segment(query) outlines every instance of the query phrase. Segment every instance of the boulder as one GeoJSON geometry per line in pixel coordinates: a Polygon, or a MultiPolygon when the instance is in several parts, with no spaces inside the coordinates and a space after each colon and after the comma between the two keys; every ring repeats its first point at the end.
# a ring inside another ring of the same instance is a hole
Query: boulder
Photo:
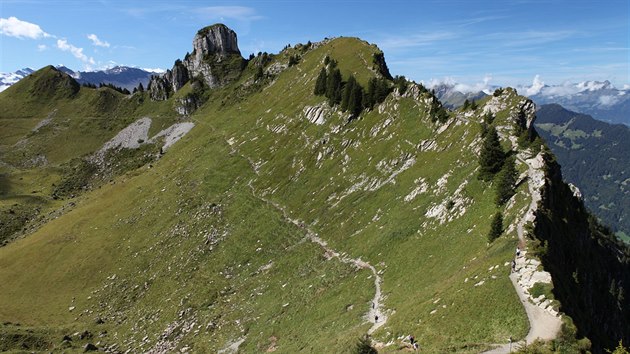
{"type": "Polygon", "coordinates": [[[98,351],[98,347],[91,343],[87,343],[84,347],[84,352],[94,351],[98,351]]]}

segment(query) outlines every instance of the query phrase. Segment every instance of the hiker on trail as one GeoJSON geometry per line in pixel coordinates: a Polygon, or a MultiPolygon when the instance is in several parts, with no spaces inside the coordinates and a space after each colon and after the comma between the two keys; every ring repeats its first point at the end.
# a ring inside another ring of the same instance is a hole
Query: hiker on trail
{"type": "Polygon", "coordinates": [[[409,335],[409,340],[412,345],[415,343],[415,339],[413,335],[409,335]]]}
{"type": "Polygon", "coordinates": [[[375,323],[378,322],[378,315],[375,315],[375,323]]]}
{"type": "Polygon", "coordinates": [[[517,246],[516,251],[516,256],[519,257],[521,252],[520,247],[517,246]]]}
{"type": "Polygon", "coordinates": [[[419,348],[419,344],[416,342],[414,342],[413,345],[414,351],[417,351],[419,348]]]}
{"type": "Polygon", "coordinates": [[[513,272],[515,271],[516,263],[514,259],[511,261],[511,267],[513,272]]]}
{"type": "Polygon", "coordinates": [[[372,309],[375,309],[375,304],[376,303],[372,302],[372,309]]]}

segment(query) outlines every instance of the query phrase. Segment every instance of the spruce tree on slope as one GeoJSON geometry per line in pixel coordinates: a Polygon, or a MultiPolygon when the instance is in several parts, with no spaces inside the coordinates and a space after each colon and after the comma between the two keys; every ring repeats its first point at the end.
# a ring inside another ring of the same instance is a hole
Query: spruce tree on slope
{"type": "Polygon", "coordinates": [[[328,98],[330,106],[333,106],[341,102],[341,89],[342,79],[341,74],[339,69],[336,68],[332,70],[327,80],[326,95],[327,99],[328,98]]]}
{"type": "Polygon", "coordinates": [[[503,216],[501,212],[497,212],[494,216],[491,223],[491,227],[490,231],[488,235],[488,242],[492,242],[497,238],[503,233],[503,216]]]}
{"type": "Polygon", "coordinates": [[[480,167],[479,178],[485,181],[489,181],[501,170],[505,158],[505,154],[501,146],[499,138],[496,130],[492,125],[485,135],[479,159],[480,167]]]}
{"type": "Polygon", "coordinates": [[[314,92],[315,95],[322,95],[326,93],[327,73],[325,68],[322,68],[317,78],[315,87],[314,92]]]}
{"type": "Polygon", "coordinates": [[[515,188],[517,180],[517,172],[515,164],[515,160],[514,156],[508,156],[505,160],[502,167],[500,172],[496,175],[496,196],[495,201],[498,206],[502,205],[510,199],[515,193],[515,188]]]}

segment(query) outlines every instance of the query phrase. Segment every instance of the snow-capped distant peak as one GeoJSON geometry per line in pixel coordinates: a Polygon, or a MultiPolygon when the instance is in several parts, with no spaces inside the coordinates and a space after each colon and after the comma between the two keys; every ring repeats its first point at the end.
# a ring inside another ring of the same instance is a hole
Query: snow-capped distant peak
{"type": "Polygon", "coordinates": [[[166,71],[165,69],[159,68],[139,68],[142,70],[153,73],[160,74],[165,73],[166,71]]]}
{"type": "Polygon", "coordinates": [[[27,68],[23,68],[15,72],[9,73],[0,73],[0,92],[1,92],[8,88],[8,87],[34,72],[34,70],[27,68]]]}
{"type": "Polygon", "coordinates": [[[605,89],[614,89],[614,86],[607,80],[606,80],[602,82],[598,81],[587,81],[581,82],[576,85],[576,87],[580,89],[580,91],[593,91],[605,89]]]}

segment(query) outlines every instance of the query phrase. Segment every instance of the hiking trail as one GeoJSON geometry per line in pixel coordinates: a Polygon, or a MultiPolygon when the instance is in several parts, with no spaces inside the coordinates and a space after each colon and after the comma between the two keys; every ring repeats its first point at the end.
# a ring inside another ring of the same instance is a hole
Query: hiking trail
{"type": "Polygon", "coordinates": [[[284,218],[299,228],[306,232],[305,239],[317,244],[324,250],[325,255],[328,259],[337,258],[343,263],[347,264],[351,264],[360,269],[370,269],[374,278],[375,293],[366,316],[366,320],[374,325],[366,332],[370,335],[387,322],[388,316],[382,305],[383,301],[383,296],[381,290],[382,279],[375,268],[370,263],[359,258],[352,258],[344,252],[339,252],[328,246],[327,242],[317,235],[310,227],[300,220],[291,218],[284,207],[273,201],[258,195],[250,180],[248,184],[252,194],[256,198],[272,206],[276,209],[281,212],[284,218]]]}
{"type": "MultiPolygon", "coordinates": [[[[526,293],[524,288],[519,283],[519,279],[525,276],[532,276],[524,273],[527,260],[525,256],[526,251],[524,249],[521,255],[516,258],[516,271],[511,273],[509,277],[526,312],[528,319],[530,328],[528,333],[524,339],[518,342],[514,342],[505,344],[494,344],[499,346],[483,353],[492,354],[497,354],[508,353],[515,349],[522,344],[531,344],[535,339],[550,340],[556,338],[562,323],[560,317],[553,315],[530,300],[530,295],[526,293]]],[[[543,165],[542,157],[539,153],[536,157],[529,159],[525,159],[519,156],[518,160],[523,163],[528,167],[527,176],[528,190],[532,200],[527,210],[517,225],[517,232],[520,244],[524,246],[525,242],[524,230],[526,223],[534,221],[538,202],[541,198],[540,189],[544,184],[544,172],[539,170],[543,165]]]]}
{"type": "MultiPolygon", "coordinates": [[[[375,293],[365,317],[366,321],[373,324],[366,334],[372,335],[376,330],[384,325],[388,319],[388,315],[386,310],[383,305],[384,299],[381,289],[382,279],[375,267],[368,262],[358,258],[352,258],[346,253],[335,250],[324,240],[305,223],[297,219],[291,218],[285,207],[271,200],[257,194],[253,184],[253,179],[247,183],[252,195],[258,199],[280,211],[285,219],[306,232],[304,239],[317,244],[324,250],[325,255],[328,259],[335,258],[339,259],[342,263],[351,264],[360,269],[369,269],[372,273],[374,280],[375,293]]],[[[224,140],[231,149],[231,151],[247,161],[255,175],[259,175],[259,171],[261,164],[256,163],[253,159],[240,153],[232,140],[224,138],[224,140]]]]}

